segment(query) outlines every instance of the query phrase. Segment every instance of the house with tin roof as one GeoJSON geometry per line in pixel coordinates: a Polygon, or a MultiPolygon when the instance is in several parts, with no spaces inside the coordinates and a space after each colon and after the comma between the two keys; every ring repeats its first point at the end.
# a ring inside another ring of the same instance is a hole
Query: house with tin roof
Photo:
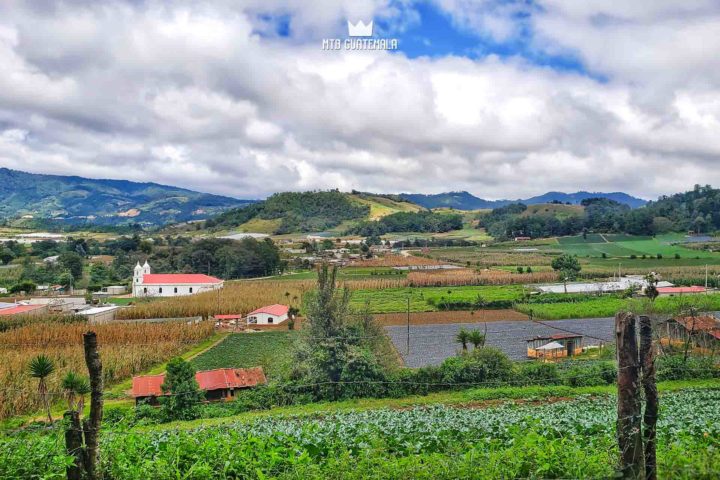
{"type": "MultiPolygon", "coordinates": [[[[195,377],[200,389],[206,392],[206,399],[210,401],[231,400],[237,391],[261,385],[267,382],[262,366],[251,368],[223,368],[196,372],[195,377]]],[[[158,397],[169,395],[161,390],[165,377],[165,373],[156,375],[146,375],[133,377],[131,393],[137,404],[144,402],[156,405],[158,397]]]]}
{"type": "Polygon", "coordinates": [[[262,307],[247,314],[247,322],[248,326],[253,325],[273,325],[282,323],[288,320],[289,307],[286,305],[274,304],[268,306],[262,307]]]}

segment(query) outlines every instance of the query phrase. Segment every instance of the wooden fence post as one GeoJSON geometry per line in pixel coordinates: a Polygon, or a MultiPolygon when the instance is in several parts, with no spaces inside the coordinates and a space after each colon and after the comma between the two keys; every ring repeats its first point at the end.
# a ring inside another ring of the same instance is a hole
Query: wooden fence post
{"type": "Polygon", "coordinates": [[[658,418],[659,401],[657,387],[655,381],[655,358],[652,342],[652,324],[649,316],[640,316],[640,360],[642,367],[642,385],[645,397],[645,408],[643,422],[644,455],[645,465],[645,480],[656,480],[657,476],[656,451],[656,426],[658,418]]]}
{"type": "Polygon", "coordinates": [[[637,338],[636,337],[636,318],[632,313],[620,312],[615,316],[615,326],[618,368],[618,381],[617,434],[620,451],[620,471],[622,478],[631,479],[638,479],[643,478],[645,473],[641,418],[640,379],[640,369],[637,338]]]}
{"type": "Polygon", "coordinates": [[[70,410],[64,413],[65,427],[65,436],[66,450],[68,454],[74,456],[74,463],[66,467],[66,475],[68,480],[80,480],[84,478],[85,471],[84,468],[84,458],[83,437],[78,411],[70,410]]]}
{"type": "Polygon", "coordinates": [[[102,365],[97,348],[97,338],[95,332],[90,331],[83,334],[83,339],[86,363],[89,373],[91,389],[91,398],[89,418],[85,419],[83,423],[83,431],[85,439],[85,468],[88,479],[93,480],[97,479],[98,436],[101,424],[103,413],[103,390],[102,365]]]}

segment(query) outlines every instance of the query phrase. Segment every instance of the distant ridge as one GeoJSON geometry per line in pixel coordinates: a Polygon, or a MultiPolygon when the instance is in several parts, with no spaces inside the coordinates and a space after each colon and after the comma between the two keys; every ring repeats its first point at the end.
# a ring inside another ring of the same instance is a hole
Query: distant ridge
{"type": "Polygon", "coordinates": [[[575,204],[580,204],[582,200],[589,198],[607,198],[629,206],[634,209],[647,204],[646,200],[632,196],[622,192],[613,192],[609,193],[580,191],[573,193],[551,192],[525,199],[509,200],[486,200],[475,196],[466,191],[458,191],[435,194],[400,194],[400,197],[427,208],[452,208],[460,210],[490,209],[504,206],[513,203],[536,204],[557,202],[575,204]]]}
{"type": "Polygon", "coordinates": [[[102,225],[119,225],[137,223],[148,225],[156,225],[204,219],[232,208],[250,204],[253,200],[240,200],[223,196],[197,192],[187,189],[151,183],[141,183],[124,180],[92,179],[74,176],[35,174],[0,167],[0,218],[12,222],[29,222],[41,220],[51,220],[63,225],[83,224],[102,225]]]}

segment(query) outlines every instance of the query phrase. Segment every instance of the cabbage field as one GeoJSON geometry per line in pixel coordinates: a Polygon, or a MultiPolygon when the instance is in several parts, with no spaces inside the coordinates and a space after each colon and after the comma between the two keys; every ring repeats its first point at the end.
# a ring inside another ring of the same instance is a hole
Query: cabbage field
{"type": "MultiPolygon", "coordinates": [[[[306,478],[589,478],[612,476],[616,453],[614,427],[616,407],[613,395],[538,402],[531,399],[492,406],[480,402],[459,407],[433,406],[396,410],[385,409],[310,416],[257,417],[251,421],[213,421],[161,427],[106,425],[101,444],[102,468],[105,479],[306,478]]],[[[659,478],[716,478],[720,471],[720,389],[691,389],[662,395],[658,433],[659,478]]],[[[67,459],[63,452],[60,431],[25,431],[0,438],[0,478],[61,478],[67,459]]]]}

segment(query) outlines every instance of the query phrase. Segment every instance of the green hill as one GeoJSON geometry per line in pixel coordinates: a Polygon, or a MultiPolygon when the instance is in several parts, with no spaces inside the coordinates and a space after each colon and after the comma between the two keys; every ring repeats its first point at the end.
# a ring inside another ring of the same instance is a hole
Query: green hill
{"type": "Polygon", "coordinates": [[[91,179],[74,176],[66,176],[35,174],[0,168],[0,217],[10,224],[45,226],[49,224],[61,227],[81,224],[98,225],[119,225],[137,223],[148,225],[158,225],[204,219],[234,207],[248,204],[253,202],[152,183],[140,183],[121,180],[91,179]]]}

